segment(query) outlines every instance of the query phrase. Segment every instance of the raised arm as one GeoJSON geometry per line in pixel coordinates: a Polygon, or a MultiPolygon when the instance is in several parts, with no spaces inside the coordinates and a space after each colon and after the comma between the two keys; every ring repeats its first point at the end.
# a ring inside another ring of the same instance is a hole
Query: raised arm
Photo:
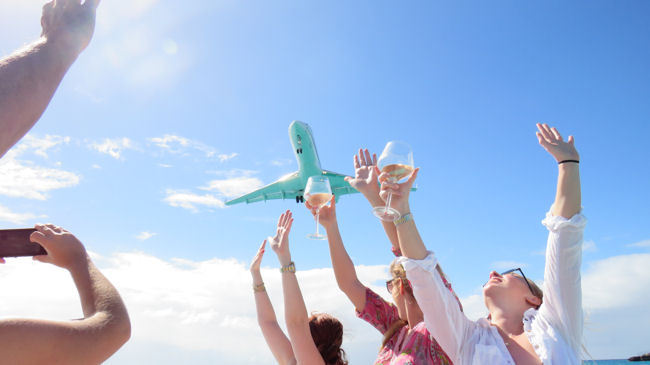
{"type": "MultiPolygon", "coordinates": [[[[382,206],[386,205],[379,195],[380,191],[378,181],[377,158],[376,154],[372,154],[372,157],[367,149],[359,149],[358,155],[354,155],[353,160],[355,171],[355,177],[346,177],[345,179],[351,186],[359,191],[365,197],[372,207],[382,206]]],[[[393,252],[396,256],[400,256],[399,244],[395,227],[390,222],[380,221],[387,236],[391,243],[393,252]]]]}
{"type": "Polygon", "coordinates": [[[79,0],[58,0],[45,3],[41,20],[42,28],[41,38],[29,45],[0,60],[0,157],[4,155],[38,120],[47,106],[64,75],[80,53],[89,43],[94,30],[96,8],[99,0],[87,0],[81,5],[79,0]]]}
{"type": "Polygon", "coordinates": [[[278,324],[273,307],[263,282],[260,270],[260,266],[265,250],[266,240],[264,240],[252,262],[250,267],[250,271],[253,279],[253,285],[257,314],[258,323],[266,342],[278,363],[281,365],[292,364],[296,362],[290,342],[278,324]]]}
{"type": "Polygon", "coordinates": [[[288,238],[293,220],[291,211],[287,211],[280,216],[277,227],[276,235],[269,239],[272,249],[277,255],[282,267],[282,279],[285,309],[285,319],[295,358],[298,364],[320,364],[325,365],[324,361],[317,348],[312,338],[309,326],[309,321],[306,308],[295,273],[295,267],[292,262],[288,238]]]}
{"type": "Polygon", "coordinates": [[[560,216],[569,219],[581,211],[581,192],[579,170],[579,155],[574,145],[574,137],[570,135],[566,143],[556,128],[552,128],[545,124],[538,124],[537,125],[538,130],[537,137],[540,144],[558,163],[558,178],[556,195],[552,210],[553,216],[560,216]]]}
{"type": "Polygon", "coordinates": [[[417,229],[416,224],[410,209],[409,200],[410,191],[420,169],[416,168],[406,182],[399,184],[390,182],[388,174],[384,173],[378,177],[382,183],[381,198],[386,199],[388,191],[392,191],[391,207],[397,210],[405,220],[397,223],[396,229],[402,253],[406,257],[401,261],[413,289],[414,295],[424,315],[424,320],[428,330],[448,355],[454,363],[461,363],[459,355],[462,347],[475,325],[463,313],[456,297],[443,280],[437,259],[433,253],[428,252],[417,229]]]}
{"type": "MultiPolygon", "coordinates": [[[[336,218],[336,206],[335,199],[333,196],[329,206],[325,206],[320,209],[319,223],[326,229],[328,240],[332,264],[338,286],[346,295],[353,304],[357,311],[361,312],[365,308],[366,302],[366,288],[358,279],[354,265],[347,252],[343,244],[336,218]]],[[[315,215],[317,211],[306,202],[305,203],[306,207],[315,215]]]]}
{"type": "Polygon", "coordinates": [[[84,316],[82,320],[68,321],[56,321],[25,319],[0,320],[0,349],[3,362],[12,364],[25,363],[42,364],[46,363],[73,364],[100,364],[108,358],[124,344],[130,336],[130,323],[127,311],[117,291],[93,264],[81,242],[68,232],[54,225],[36,225],[37,232],[32,233],[31,240],[40,244],[45,248],[48,254],[43,256],[36,256],[35,260],[52,264],[66,269],[70,272],[79,293],[84,316]]]}
{"type": "Polygon", "coordinates": [[[581,196],[579,170],[579,155],[574,145],[574,140],[571,135],[565,143],[559,132],[545,124],[538,124],[537,138],[541,146],[550,153],[559,165],[556,197],[550,213],[543,222],[549,230],[544,277],[544,299],[539,311],[579,354],[582,341],[583,320],[581,298],[581,282],[580,273],[583,235],[586,219],[581,213],[581,196]]]}

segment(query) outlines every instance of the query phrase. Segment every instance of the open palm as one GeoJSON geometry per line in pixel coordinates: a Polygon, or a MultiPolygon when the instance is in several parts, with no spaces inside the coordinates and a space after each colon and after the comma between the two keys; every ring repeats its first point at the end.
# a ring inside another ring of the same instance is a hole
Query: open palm
{"type": "Polygon", "coordinates": [[[293,220],[291,211],[288,210],[279,217],[275,236],[268,238],[268,242],[273,250],[279,258],[290,256],[289,243],[288,239],[292,224],[293,220]]]}
{"type": "Polygon", "coordinates": [[[379,194],[379,186],[377,182],[377,175],[375,167],[377,164],[377,159],[376,154],[371,155],[367,149],[363,150],[359,149],[358,155],[354,156],[355,177],[346,177],[345,179],[351,186],[359,191],[366,196],[371,195],[375,196],[379,194]]]}
{"type": "Polygon", "coordinates": [[[556,128],[552,128],[545,124],[537,123],[538,132],[535,133],[541,146],[555,158],[558,162],[566,160],[579,160],[579,155],[574,145],[574,140],[573,136],[569,136],[568,140],[565,142],[556,128]]]}

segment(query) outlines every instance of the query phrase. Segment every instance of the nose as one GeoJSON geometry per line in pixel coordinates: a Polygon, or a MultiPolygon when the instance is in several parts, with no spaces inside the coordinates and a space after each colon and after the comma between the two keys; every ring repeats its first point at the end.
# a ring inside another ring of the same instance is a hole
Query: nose
{"type": "Polygon", "coordinates": [[[495,271],[491,271],[489,275],[489,277],[490,279],[494,277],[501,277],[501,275],[495,271]]]}

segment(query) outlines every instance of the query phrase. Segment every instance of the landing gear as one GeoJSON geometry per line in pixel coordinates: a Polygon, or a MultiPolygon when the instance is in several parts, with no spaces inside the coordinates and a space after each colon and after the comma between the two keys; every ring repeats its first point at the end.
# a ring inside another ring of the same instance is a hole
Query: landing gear
{"type": "Polygon", "coordinates": [[[301,154],[303,153],[303,149],[302,148],[298,148],[297,150],[296,148],[296,153],[301,154]]]}
{"type": "Polygon", "coordinates": [[[304,197],[302,196],[296,196],[296,203],[303,203],[304,201],[304,197]]]}

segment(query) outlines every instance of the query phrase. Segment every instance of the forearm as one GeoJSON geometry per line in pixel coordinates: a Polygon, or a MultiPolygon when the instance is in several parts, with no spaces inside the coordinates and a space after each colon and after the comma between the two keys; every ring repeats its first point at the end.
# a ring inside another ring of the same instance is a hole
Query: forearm
{"type": "Polygon", "coordinates": [[[330,251],[330,255],[335,276],[338,286],[346,295],[358,311],[362,311],[365,307],[366,303],[366,288],[358,279],[354,265],[343,245],[342,239],[337,224],[326,227],[330,251]]]}
{"type": "Polygon", "coordinates": [[[339,225],[333,224],[325,227],[327,232],[330,255],[335,276],[338,286],[343,290],[351,286],[358,281],[355,268],[353,263],[344,247],[338,226],[339,225]]]}
{"type": "Polygon", "coordinates": [[[0,61],[0,156],[4,155],[38,120],[47,106],[63,77],[77,56],[62,51],[58,46],[40,38],[39,40],[5,58],[0,61]]]}
{"type": "Polygon", "coordinates": [[[569,219],[581,210],[581,191],[579,171],[579,164],[570,162],[558,165],[558,178],[556,195],[552,210],[552,214],[556,216],[562,216],[569,219]]]}
{"type": "MultiPolygon", "coordinates": [[[[412,259],[424,259],[428,253],[423,241],[416,226],[415,222],[412,218],[411,220],[403,223],[396,227],[396,230],[402,255],[412,259]]],[[[405,214],[411,211],[408,205],[405,205],[397,209],[401,214],[405,214]]]]}
{"type": "Polygon", "coordinates": [[[86,259],[79,262],[76,266],[69,269],[80,296],[81,304],[85,319],[92,319],[107,337],[107,343],[119,344],[118,347],[130,337],[130,320],[125,306],[118,292],[114,287],[95,266],[88,256],[86,259]]]}
{"type": "MultiPolygon", "coordinates": [[[[257,312],[258,323],[261,327],[265,324],[272,323],[277,323],[277,319],[270,299],[266,290],[262,290],[258,291],[254,291],[254,294],[257,312]]],[[[258,285],[263,284],[263,280],[259,272],[254,272],[256,273],[252,273],[253,281],[253,285],[258,285]]],[[[265,328],[262,328],[263,333],[265,328]]]]}
{"type": "Polygon", "coordinates": [[[289,333],[292,334],[292,329],[299,328],[307,324],[308,320],[308,315],[302,294],[295,273],[283,272],[282,277],[283,291],[285,310],[285,319],[289,333]]]}

